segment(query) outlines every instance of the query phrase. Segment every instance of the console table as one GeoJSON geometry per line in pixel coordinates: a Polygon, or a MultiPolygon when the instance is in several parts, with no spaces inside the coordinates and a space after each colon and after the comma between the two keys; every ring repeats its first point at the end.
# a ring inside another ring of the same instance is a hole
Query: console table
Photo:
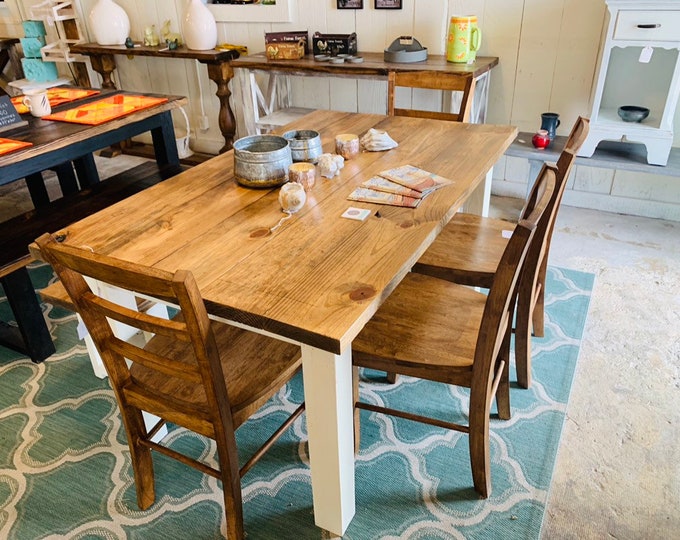
{"type": "Polygon", "coordinates": [[[235,120],[229,105],[229,98],[231,94],[228,84],[233,75],[230,61],[239,57],[239,52],[231,50],[214,50],[202,51],[190,50],[183,46],[173,50],[169,50],[164,46],[153,47],[136,44],[134,48],[128,48],[123,45],[116,45],[106,46],[93,43],[70,44],[71,52],[86,55],[90,57],[93,70],[102,75],[102,88],[115,88],[111,75],[116,66],[114,58],[115,55],[156,57],[161,58],[176,58],[197,60],[207,66],[209,78],[217,84],[216,94],[220,102],[219,126],[226,143],[219,152],[224,152],[232,148],[235,131],[235,120]]]}
{"type": "MultiPolygon", "coordinates": [[[[385,62],[383,53],[359,52],[364,61],[360,63],[345,62],[338,64],[315,60],[312,54],[298,60],[269,60],[263,52],[234,59],[231,63],[234,79],[234,103],[239,105],[238,109],[241,114],[236,118],[239,137],[259,133],[261,125],[265,124],[259,117],[260,110],[269,115],[275,111],[275,105],[284,110],[291,107],[287,76],[305,76],[380,79],[386,80],[390,72],[436,71],[449,75],[471,76],[476,79],[476,87],[472,107],[472,122],[483,123],[486,116],[490,70],[498,64],[498,57],[478,57],[473,64],[462,64],[447,62],[445,55],[430,55],[425,61],[413,63],[401,63],[385,62]],[[266,72],[269,76],[267,88],[264,93],[259,89],[254,72],[266,72]],[[277,88],[282,82],[284,86],[279,90],[277,95],[277,88]]],[[[447,90],[443,77],[441,90],[447,90]]]]}

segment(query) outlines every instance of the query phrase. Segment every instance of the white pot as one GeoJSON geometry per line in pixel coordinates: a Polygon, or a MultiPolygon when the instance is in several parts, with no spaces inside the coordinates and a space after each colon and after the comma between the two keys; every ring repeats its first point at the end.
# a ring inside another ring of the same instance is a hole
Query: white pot
{"type": "Polygon", "coordinates": [[[190,0],[184,15],[183,22],[183,35],[184,41],[188,49],[195,50],[207,50],[214,49],[217,43],[217,28],[215,19],[212,13],[201,0],[190,0]]]}
{"type": "Polygon", "coordinates": [[[122,7],[118,5],[112,0],[98,0],[89,13],[89,26],[94,36],[95,41],[101,45],[119,45],[124,44],[126,39],[130,34],[130,22],[128,16],[122,7]]]}

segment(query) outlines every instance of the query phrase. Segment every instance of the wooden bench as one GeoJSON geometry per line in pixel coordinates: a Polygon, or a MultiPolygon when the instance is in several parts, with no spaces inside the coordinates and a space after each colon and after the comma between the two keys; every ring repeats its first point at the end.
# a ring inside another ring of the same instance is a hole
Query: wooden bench
{"type": "MultiPolygon", "coordinates": [[[[644,145],[614,141],[601,141],[592,157],[577,157],[574,164],[591,167],[635,171],[652,174],[680,177],[680,148],[672,148],[668,161],[666,166],[651,165],[647,163],[647,154],[644,145]]],[[[558,135],[548,149],[535,149],[532,143],[532,133],[526,132],[521,132],[505,153],[506,156],[525,158],[529,160],[530,169],[527,190],[528,194],[544,162],[556,162],[565,144],[567,137],[558,135]]]]}
{"type": "Polygon", "coordinates": [[[56,231],[168,178],[180,173],[186,166],[168,166],[160,167],[155,163],[149,162],[130,169],[76,193],[62,197],[46,205],[0,223],[0,281],[15,319],[16,327],[0,320],[0,344],[26,355],[34,362],[40,362],[54,353],[55,349],[26,266],[33,260],[27,246],[43,233],[56,231]]]}

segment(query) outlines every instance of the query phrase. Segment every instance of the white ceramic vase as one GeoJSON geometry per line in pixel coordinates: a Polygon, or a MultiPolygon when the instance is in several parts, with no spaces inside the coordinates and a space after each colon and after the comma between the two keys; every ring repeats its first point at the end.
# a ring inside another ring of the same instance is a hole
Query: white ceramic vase
{"type": "Polygon", "coordinates": [[[183,18],[183,35],[184,41],[188,49],[195,50],[207,50],[214,49],[217,43],[217,28],[215,19],[212,13],[204,3],[200,0],[190,0],[183,18]]]}
{"type": "Polygon", "coordinates": [[[98,0],[89,13],[89,26],[94,36],[95,41],[101,45],[119,45],[124,44],[126,39],[130,34],[130,21],[124,9],[112,0],[98,0]]]}

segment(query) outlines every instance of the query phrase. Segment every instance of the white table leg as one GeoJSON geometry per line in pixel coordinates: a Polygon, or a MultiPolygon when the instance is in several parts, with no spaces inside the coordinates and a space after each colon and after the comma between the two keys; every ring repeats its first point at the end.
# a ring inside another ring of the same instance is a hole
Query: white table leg
{"type": "Polygon", "coordinates": [[[355,512],[355,487],[354,464],[351,348],[338,355],[302,344],[303,374],[310,461],[315,521],[316,525],[336,535],[343,535],[355,512]]]}
{"type": "Polygon", "coordinates": [[[484,182],[480,184],[464,203],[463,207],[463,211],[487,217],[489,213],[493,168],[487,172],[484,182]]]}

